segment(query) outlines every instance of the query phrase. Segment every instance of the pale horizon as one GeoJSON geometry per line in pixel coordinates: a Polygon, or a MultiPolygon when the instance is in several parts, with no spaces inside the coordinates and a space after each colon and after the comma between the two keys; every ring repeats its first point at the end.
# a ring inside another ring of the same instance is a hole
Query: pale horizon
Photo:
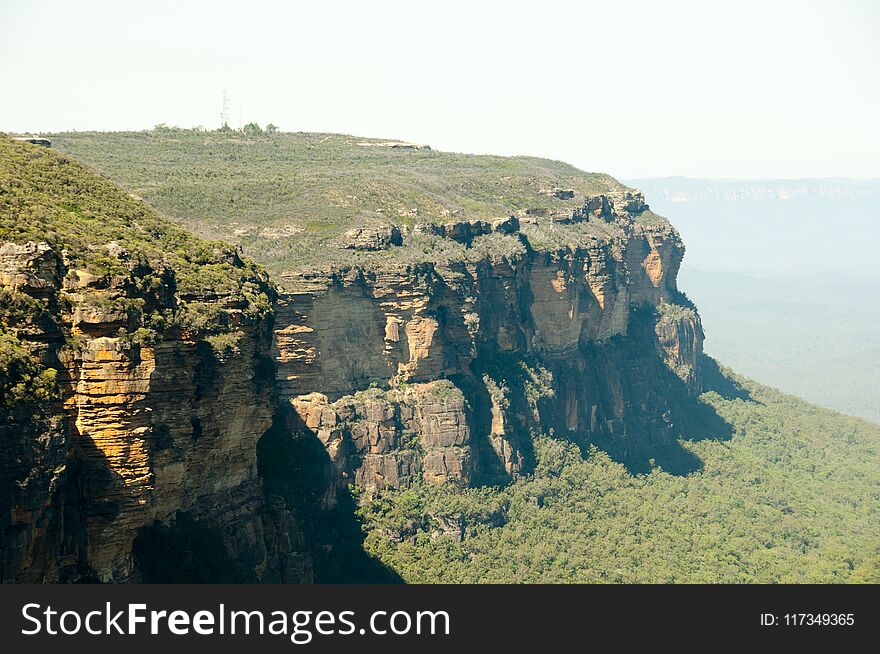
{"type": "Polygon", "coordinates": [[[7,33],[0,45],[0,80],[11,93],[0,107],[0,132],[31,132],[144,130],[159,125],[219,127],[223,89],[229,91],[229,125],[272,122],[285,131],[329,132],[427,143],[440,150],[488,154],[541,156],[624,179],[680,176],[713,179],[879,178],[880,174],[880,88],[873,75],[880,61],[880,7],[870,2],[747,2],[732,6],[708,7],[692,2],[607,4],[545,2],[539,11],[511,3],[449,3],[413,6],[403,2],[328,2],[318,7],[272,2],[148,3],[5,1],[0,10],[7,33]]]}

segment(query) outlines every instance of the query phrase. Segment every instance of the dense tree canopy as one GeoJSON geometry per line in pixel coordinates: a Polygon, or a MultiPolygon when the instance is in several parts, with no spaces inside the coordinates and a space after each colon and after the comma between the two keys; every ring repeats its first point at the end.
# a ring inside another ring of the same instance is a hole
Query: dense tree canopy
{"type": "Polygon", "coordinates": [[[423,484],[407,490],[386,492],[365,504],[362,513],[367,550],[408,582],[620,582],[631,583],[880,582],[880,427],[816,407],[758,384],[739,379],[747,395],[727,398],[712,390],[700,398],[734,428],[733,439],[683,443],[703,461],[703,470],[679,477],[658,469],[635,477],[603,452],[594,449],[585,459],[572,444],[544,437],[537,441],[538,466],[535,474],[503,488],[482,488],[459,492],[447,486],[423,484]]]}

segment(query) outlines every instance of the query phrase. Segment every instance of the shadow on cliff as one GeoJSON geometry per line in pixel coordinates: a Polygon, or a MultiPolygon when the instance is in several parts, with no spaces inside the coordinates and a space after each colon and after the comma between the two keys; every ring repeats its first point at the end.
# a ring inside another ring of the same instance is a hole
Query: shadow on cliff
{"type": "MultiPolygon", "coordinates": [[[[493,401],[489,387],[481,378],[485,373],[493,383],[498,379],[514,379],[512,386],[518,390],[524,386],[524,374],[521,368],[511,364],[512,358],[499,356],[491,359],[492,367],[484,358],[476,359],[472,365],[470,374],[452,375],[448,378],[465,394],[468,406],[466,414],[471,435],[471,442],[475,459],[473,483],[478,486],[504,485],[511,481],[511,472],[530,472],[534,467],[535,461],[534,444],[528,429],[514,417],[504,424],[505,432],[503,438],[516,453],[516,462],[505,461],[492,444],[493,418],[493,401]],[[498,373],[499,369],[504,369],[508,377],[498,373]],[[513,470],[507,469],[506,464],[512,466],[513,470]],[[490,369],[494,376],[489,375],[490,369]]],[[[516,395],[514,404],[520,399],[516,395]]]]}
{"type": "MultiPolygon", "coordinates": [[[[155,521],[138,529],[132,544],[134,567],[130,581],[145,583],[243,583],[256,581],[253,574],[232,560],[226,549],[222,535],[217,529],[197,520],[188,512],[178,512],[164,521],[155,521]]],[[[66,491],[71,499],[64,505],[65,541],[74,540],[76,565],[63,570],[59,577],[61,582],[96,583],[100,581],[89,564],[89,533],[113,528],[127,506],[129,511],[140,498],[133,495],[120,474],[114,470],[110,461],[90,437],[79,435],[74,429],[76,443],[73,454],[68,463],[68,475],[76,492],[66,491]]]]}
{"type": "MultiPolygon", "coordinates": [[[[611,457],[624,464],[631,474],[648,473],[653,467],[659,467],[671,474],[680,476],[703,470],[702,460],[684,445],[688,442],[696,442],[709,440],[726,441],[733,437],[733,427],[712,406],[690,390],[685,383],[662,364],[658,369],[660,387],[665,389],[667,400],[666,410],[659,413],[656,407],[652,415],[646,416],[653,425],[641,423],[641,428],[647,428],[658,436],[638,439],[645,445],[634,448],[628,448],[616,439],[595,439],[593,443],[606,450],[611,457]]],[[[714,392],[727,400],[736,399],[755,402],[746,389],[725,373],[714,359],[706,355],[700,355],[699,364],[702,376],[701,393],[714,392]]]]}
{"type": "MultiPolygon", "coordinates": [[[[84,504],[78,479],[79,465],[63,423],[44,419],[40,414],[43,407],[22,403],[0,419],[0,583],[40,583],[48,580],[66,583],[93,582],[97,579],[79,554],[86,549],[86,530],[81,510],[84,504]],[[14,414],[19,408],[28,409],[19,415],[14,414]],[[57,564],[54,576],[51,567],[57,564]]],[[[47,415],[60,415],[60,408],[51,407],[55,410],[47,415]]]]}
{"type": "Polygon", "coordinates": [[[357,502],[346,485],[337,482],[338,474],[326,450],[314,432],[306,426],[298,415],[288,407],[282,407],[276,415],[272,428],[258,442],[258,467],[267,495],[282,498],[293,512],[302,528],[306,546],[313,560],[315,583],[402,583],[401,577],[364,549],[365,536],[357,515],[357,502]]]}
{"type": "Polygon", "coordinates": [[[89,546],[89,532],[110,528],[122,513],[125,503],[132,500],[123,478],[113,467],[112,463],[91,437],[80,433],[73,421],[69,421],[72,443],[72,451],[68,461],[68,476],[75,489],[76,504],[65,506],[65,519],[78,522],[76,566],[75,572],[71,569],[62,581],[81,583],[97,583],[99,579],[90,565],[89,546]]]}
{"type": "MultiPolygon", "coordinates": [[[[694,395],[684,382],[661,361],[648,334],[634,338],[619,337],[599,346],[591,344],[581,346],[578,357],[542,360],[503,354],[478,358],[472,366],[473,377],[504,389],[506,439],[521,457],[520,473],[529,474],[535,465],[531,433],[542,433],[576,443],[587,457],[592,446],[598,447],[633,474],[645,473],[657,467],[676,475],[685,475],[702,469],[702,462],[682,441],[725,440],[732,436],[732,428],[707,404],[694,395]]],[[[475,420],[474,434],[489,434],[491,420],[489,391],[486,384],[476,383],[466,386],[459,382],[470,397],[475,420]]],[[[488,443],[477,440],[483,474],[475,481],[479,484],[504,484],[510,480],[488,443]]],[[[714,361],[707,362],[711,390],[721,387],[723,395],[742,394],[720,371],[714,361]]]]}
{"type": "Polygon", "coordinates": [[[557,366],[554,372],[559,397],[553,409],[558,412],[570,404],[581,408],[576,423],[590,428],[571,432],[571,416],[556,415],[552,421],[558,435],[569,433],[586,454],[590,446],[595,446],[626,467],[631,474],[646,473],[657,467],[673,475],[685,475],[702,470],[702,460],[686,446],[687,442],[710,440],[727,441],[733,436],[733,428],[700,394],[713,390],[725,399],[752,400],[745,388],[740,385],[710,357],[700,354],[697,364],[702,380],[699,391],[676,375],[658,356],[654,330],[656,319],[646,311],[632,310],[629,335],[613,339],[599,347],[594,344],[581,346],[581,356],[586,365],[576,371],[557,366]],[[590,405],[593,414],[585,413],[583,408],[590,405]]]}
{"type": "Polygon", "coordinates": [[[760,402],[750,395],[746,389],[732,377],[732,372],[722,367],[715,359],[710,356],[703,354],[701,358],[701,366],[703,378],[703,392],[714,391],[727,400],[733,400],[737,399],[760,404],[760,402]]]}
{"type": "Polygon", "coordinates": [[[179,512],[164,523],[158,521],[139,530],[133,544],[133,553],[142,582],[151,583],[252,583],[256,581],[252,572],[237,564],[230,556],[224,544],[224,540],[218,530],[196,519],[189,512],[179,512]]]}

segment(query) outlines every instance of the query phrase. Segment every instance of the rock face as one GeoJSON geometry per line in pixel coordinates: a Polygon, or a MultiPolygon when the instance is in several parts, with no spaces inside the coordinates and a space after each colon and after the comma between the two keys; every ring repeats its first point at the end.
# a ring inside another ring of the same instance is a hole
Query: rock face
{"type": "Polygon", "coordinates": [[[432,481],[466,485],[473,475],[472,436],[466,400],[462,391],[450,382],[445,380],[425,383],[387,391],[374,389],[344,397],[331,403],[325,394],[314,393],[294,398],[291,402],[307,428],[314,431],[326,449],[340,478],[368,488],[400,487],[420,473],[432,481]]]}
{"type": "MultiPolygon", "coordinates": [[[[665,221],[645,225],[635,219],[646,208],[639,193],[622,193],[617,197],[591,197],[560,226],[599,220],[613,227],[608,236],[577,240],[555,249],[533,250],[528,240],[535,232],[515,221],[499,221],[498,226],[464,223],[420,226],[422,232],[472,245],[475,253],[481,238],[507,239],[503,257],[488,253],[440,265],[429,263],[374,270],[354,268],[300,278],[295,291],[280,296],[276,309],[276,351],[279,397],[288,400],[298,419],[297,437],[319,439],[339,483],[353,483],[368,490],[405,486],[417,478],[463,485],[503,481],[529,472],[532,463],[531,438],[535,432],[552,432],[586,445],[596,442],[637,467],[647,467],[654,451],[676,447],[669,397],[699,392],[698,360],[703,343],[699,318],[677,290],[675,280],[684,250],[678,235],[665,221]]],[[[333,490],[324,499],[333,505],[333,490]]]]}
{"type": "MultiPolygon", "coordinates": [[[[174,270],[150,270],[166,281],[159,289],[144,289],[137,283],[146,273],[143,262],[131,263],[128,276],[101,277],[68,267],[61,256],[44,243],[8,244],[0,246],[0,284],[9,297],[40,301],[46,309],[18,327],[18,335],[46,367],[57,372],[57,394],[48,401],[43,417],[21,415],[2,425],[3,541],[0,579],[23,582],[92,580],[121,581],[142,579],[142,570],[132,551],[141,528],[172,523],[181,511],[213,531],[244,580],[301,581],[310,579],[309,558],[297,550],[299,537],[289,518],[269,509],[257,470],[256,445],[271,424],[275,406],[270,362],[271,320],[248,317],[236,295],[199,298],[213,309],[213,318],[236,342],[220,352],[207,341],[179,329],[146,335],[143,331],[144,315],[176,311],[174,270]]],[[[123,259],[128,253],[111,243],[106,251],[123,259]]],[[[252,282],[269,293],[264,279],[252,282]]]]}

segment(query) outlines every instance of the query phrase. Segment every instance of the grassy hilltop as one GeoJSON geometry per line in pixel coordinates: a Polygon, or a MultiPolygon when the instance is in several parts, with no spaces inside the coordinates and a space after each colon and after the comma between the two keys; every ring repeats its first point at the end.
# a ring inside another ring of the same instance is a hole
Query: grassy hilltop
{"type": "MultiPolygon", "coordinates": [[[[436,260],[463,255],[456,243],[414,238],[406,247],[387,252],[367,253],[340,250],[336,241],[349,228],[374,224],[410,226],[418,222],[442,223],[497,219],[529,209],[568,211],[582,205],[584,196],[627,188],[606,174],[586,173],[562,162],[530,157],[477,156],[409,147],[391,147],[398,142],[333,134],[297,133],[251,134],[163,128],[140,132],[52,134],[53,146],[89,164],[198,235],[237,243],[277,275],[362,260],[377,265],[391,256],[408,261],[436,260]],[[573,197],[556,197],[555,189],[573,190],[573,197]]],[[[545,229],[528,235],[533,246],[558,241],[548,219],[545,229]]],[[[584,235],[602,232],[604,224],[578,225],[584,235]]],[[[659,220],[648,210],[639,220],[659,220]]]]}
{"type": "MultiPolygon", "coordinates": [[[[133,198],[117,185],[97,175],[82,164],[51,149],[11,141],[0,134],[0,241],[23,244],[29,241],[45,241],[58,252],[65,251],[71,267],[81,268],[99,276],[128,273],[128,265],[104,247],[111,241],[126,249],[133,258],[147,261],[159,261],[175,270],[178,290],[183,294],[232,291],[240,282],[242,274],[230,261],[233,252],[227,243],[200,239],[145,204],[133,198]]],[[[244,272],[253,273],[257,269],[249,262],[244,272]]]]}

